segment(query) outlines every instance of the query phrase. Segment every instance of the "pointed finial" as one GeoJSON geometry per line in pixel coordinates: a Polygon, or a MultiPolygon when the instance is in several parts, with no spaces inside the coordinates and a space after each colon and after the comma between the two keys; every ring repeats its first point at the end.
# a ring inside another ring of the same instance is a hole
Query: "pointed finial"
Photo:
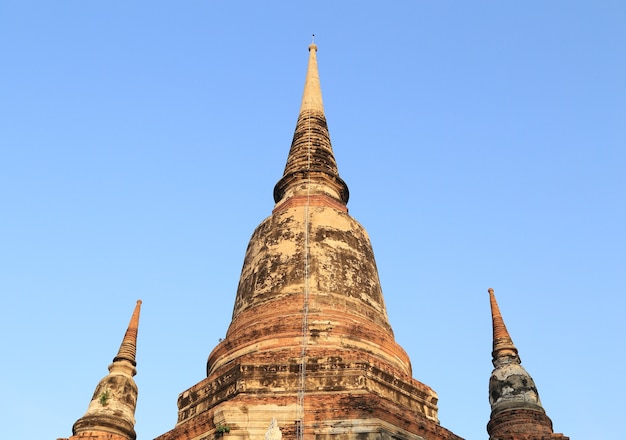
{"type": "Polygon", "coordinates": [[[308,48],[309,52],[310,51],[313,49],[316,53],[317,51],[317,45],[316,45],[314,40],[315,36],[315,34],[312,34],[312,41],[308,48]]]}
{"type": "Polygon", "coordinates": [[[323,113],[324,111],[322,99],[321,88],[317,62],[316,55],[317,47],[313,42],[308,48],[310,53],[308,63],[303,94],[300,111],[301,112],[305,110],[314,110],[323,113]]]}
{"type": "Polygon", "coordinates": [[[488,291],[490,296],[490,302],[492,318],[493,334],[493,349],[492,356],[494,361],[501,356],[517,356],[518,352],[513,342],[507,329],[496,301],[494,289],[489,287],[488,291]]]}
{"type": "Polygon", "coordinates": [[[136,366],[136,348],[138,329],[140,313],[140,309],[142,302],[141,300],[137,300],[135,308],[117,355],[113,360],[113,362],[123,360],[127,360],[134,366],[136,366]]]}

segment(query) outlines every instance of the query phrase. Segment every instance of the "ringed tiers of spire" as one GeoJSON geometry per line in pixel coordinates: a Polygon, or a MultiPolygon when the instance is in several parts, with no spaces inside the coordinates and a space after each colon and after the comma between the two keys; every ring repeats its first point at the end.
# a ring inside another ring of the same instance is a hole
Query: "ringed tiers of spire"
{"type": "Polygon", "coordinates": [[[73,427],[73,433],[77,438],[86,437],[90,439],[108,438],[115,439],[136,440],[136,434],[134,429],[135,421],[134,417],[138,392],[137,386],[133,378],[136,374],[136,347],[140,313],[142,301],[138,300],[117,354],[108,368],[110,373],[100,380],[94,392],[92,399],[84,416],[77,420],[73,427]]]}
{"type": "Polygon", "coordinates": [[[138,299],[132,317],[120,347],[117,355],[113,360],[113,362],[124,360],[126,360],[136,367],[136,344],[138,332],[140,309],[142,301],[138,299]]]}
{"type": "Polygon", "coordinates": [[[500,358],[506,356],[518,356],[518,352],[511,338],[504,322],[495,297],[494,291],[491,287],[488,291],[490,296],[490,305],[492,316],[493,338],[493,347],[492,356],[494,363],[500,358]]]}
{"type": "MultiPolygon", "coordinates": [[[[340,178],[332,147],[324,110],[316,55],[318,47],[312,43],[309,47],[309,57],[304,89],[299,115],[283,176],[276,185],[274,189],[274,199],[276,203],[276,209],[285,205],[289,199],[307,198],[310,202],[310,197],[315,197],[319,200],[326,198],[329,205],[336,205],[345,207],[349,198],[349,191],[345,182],[340,178]]],[[[289,206],[293,206],[295,200],[289,200],[289,206]]]]}

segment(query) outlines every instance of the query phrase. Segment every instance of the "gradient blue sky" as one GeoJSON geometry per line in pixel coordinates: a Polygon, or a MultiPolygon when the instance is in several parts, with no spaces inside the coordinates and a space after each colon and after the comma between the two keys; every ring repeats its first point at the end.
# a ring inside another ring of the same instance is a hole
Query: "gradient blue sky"
{"type": "Polygon", "coordinates": [[[391,324],[398,340],[412,358],[414,377],[438,391],[440,423],[465,439],[487,439],[491,330],[487,288],[494,287],[505,320],[556,430],[576,439],[613,438],[622,430],[626,385],[619,371],[624,364],[626,225],[626,1],[472,1],[337,2],[141,1],[4,1],[0,6],[0,281],[3,360],[0,364],[0,437],[8,439],[53,439],[70,435],[73,422],[84,414],[95,387],[116,352],[137,298],[144,300],[139,334],[137,438],[149,440],[175,426],[177,395],[204,378],[206,357],[227,330],[245,249],[253,229],[272,211],[272,187],[282,174],[298,112],[311,34],[315,32],[326,115],[341,175],[351,188],[350,213],[366,227],[372,239],[391,324]]]}

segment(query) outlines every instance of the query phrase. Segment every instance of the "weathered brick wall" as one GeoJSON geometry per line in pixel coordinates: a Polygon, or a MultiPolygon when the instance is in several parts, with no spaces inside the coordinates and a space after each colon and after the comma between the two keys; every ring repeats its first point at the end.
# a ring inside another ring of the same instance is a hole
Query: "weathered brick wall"
{"type": "Polygon", "coordinates": [[[497,414],[492,415],[491,419],[487,425],[487,429],[491,440],[569,440],[569,438],[559,434],[553,433],[552,422],[546,414],[542,412],[530,409],[518,408],[503,411],[497,414]]]}
{"type": "Polygon", "coordinates": [[[318,194],[311,199],[320,203],[304,206],[303,200],[287,201],[257,228],[247,249],[231,322],[226,337],[210,354],[207,364],[207,378],[180,395],[177,426],[157,440],[211,440],[228,426],[228,440],[244,440],[262,438],[272,418],[277,418],[285,439],[295,438],[303,343],[305,343],[306,371],[304,405],[304,438],[353,438],[358,432],[359,438],[403,438],[417,440],[456,440],[461,439],[439,425],[437,417],[437,395],[431,388],[412,378],[411,364],[407,354],[395,341],[387,316],[373,253],[367,232],[347,212],[328,203],[328,196],[318,194]],[[303,332],[305,288],[307,292],[306,336],[303,332]]]}

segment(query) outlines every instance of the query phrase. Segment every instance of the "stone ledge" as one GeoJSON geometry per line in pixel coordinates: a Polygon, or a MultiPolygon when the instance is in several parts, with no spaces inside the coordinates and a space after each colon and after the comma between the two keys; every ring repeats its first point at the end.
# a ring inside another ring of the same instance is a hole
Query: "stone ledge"
{"type": "MultiPolygon", "coordinates": [[[[307,394],[354,394],[371,393],[384,399],[389,400],[413,413],[421,414],[428,419],[437,422],[437,398],[436,393],[413,379],[414,384],[400,379],[367,363],[324,362],[307,365],[306,382],[307,394]],[[419,384],[425,388],[420,389],[419,384]]],[[[235,365],[225,373],[211,380],[208,378],[181,394],[178,401],[179,412],[178,424],[188,420],[239,394],[260,396],[271,395],[278,398],[282,395],[290,399],[298,392],[299,364],[235,365]]]]}

